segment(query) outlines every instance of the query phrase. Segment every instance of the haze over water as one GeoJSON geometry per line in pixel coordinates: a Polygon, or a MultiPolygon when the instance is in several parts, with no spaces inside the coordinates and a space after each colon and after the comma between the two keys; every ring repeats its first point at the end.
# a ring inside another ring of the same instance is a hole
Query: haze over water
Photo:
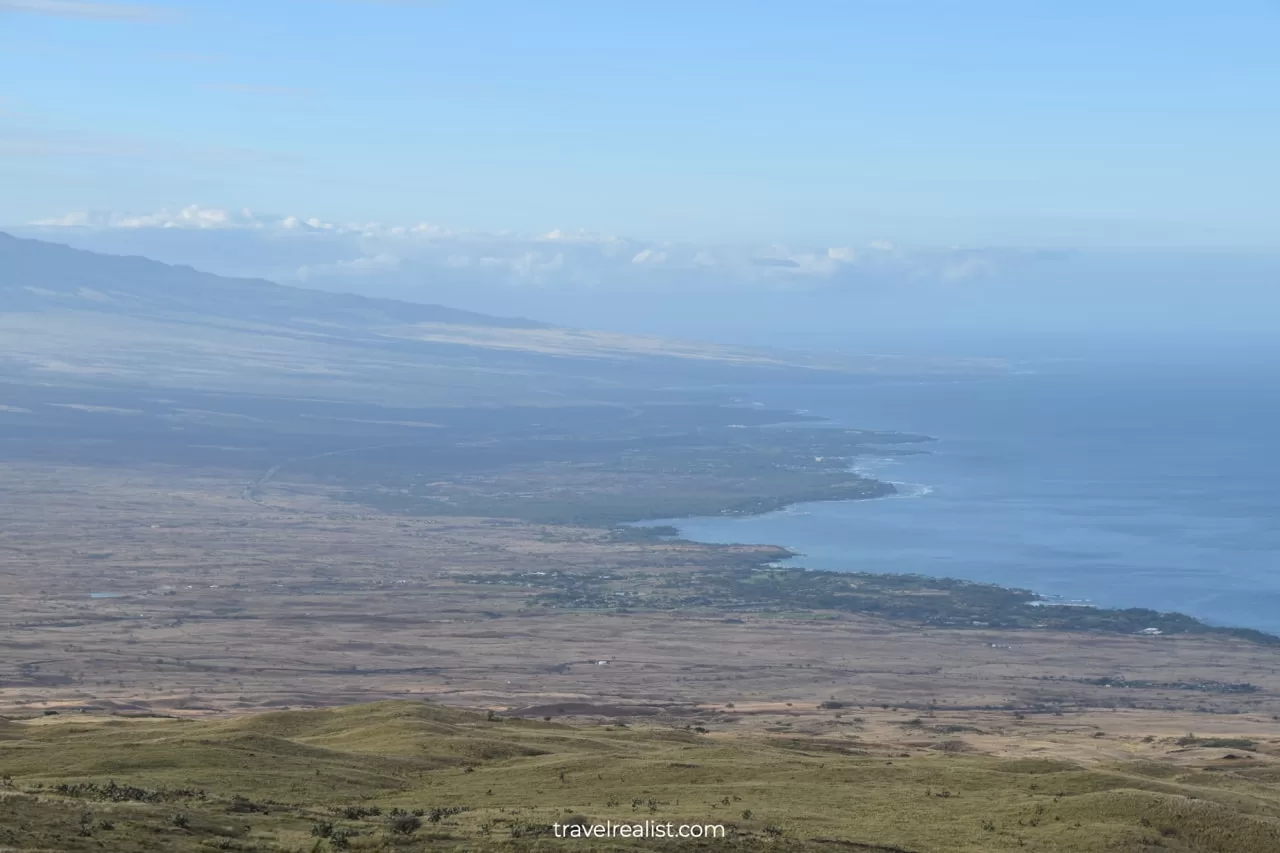
{"type": "Polygon", "coordinates": [[[1280,366],[1252,361],[1176,367],[1113,362],[1040,364],[1032,372],[992,379],[875,381],[854,389],[752,388],[750,398],[769,405],[805,409],[848,426],[922,433],[938,438],[923,455],[854,461],[868,475],[899,483],[903,496],[871,501],[806,504],[758,517],[675,520],[684,537],[702,541],[782,544],[802,554],[788,563],[815,569],[886,571],[955,577],[1025,588],[1050,596],[1114,607],[1135,606],[1188,613],[1214,623],[1280,632],[1280,461],[1275,435],[1280,412],[1280,366]]]}

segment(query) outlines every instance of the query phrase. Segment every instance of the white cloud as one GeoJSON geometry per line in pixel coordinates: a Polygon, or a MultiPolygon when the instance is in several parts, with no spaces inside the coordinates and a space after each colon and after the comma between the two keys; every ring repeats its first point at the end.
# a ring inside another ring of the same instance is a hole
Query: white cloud
{"type": "Polygon", "coordinates": [[[394,279],[398,293],[426,285],[505,289],[524,286],[565,290],[696,290],[726,292],[745,289],[786,291],[856,288],[891,281],[953,282],[989,276],[1025,258],[1026,252],[963,249],[903,250],[884,240],[866,246],[716,245],[647,242],[614,235],[558,229],[530,236],[461,230],[434,223],[386,224],[374,222],[336,222],[303,215],[279,216],[197,205],[146,213],[78,212],[41,220],[17,232],[59,240],[95,250],[140,254],[225,274],[262,276],[284,281],[303,281],[333,289],[386,289],[394,279]]]}
{"type": "Polygon", "coordinates": [[[373,256],[365,256],[354,259],[325,264],[305,265],[297,270],[297,276],[301,281],[328,275],[361,274],[392,269],[400,265],[400,259],[394,255],[384,253],[373,256]]]}
{"type": "Polygon", "coordinates": [[[646,248],[635,254],[631,260],[631,264],[661,264],[667,260],[667,253],[650,248],[646,248]]]}
{"type": "Polygon", "coordinates": [[[599,234],[581,229],[574,231],[565,231],[561,229],[555,229],[537,238],[544,241],[571,242],[577,243],[614,244],[624,241],[620,238],[610,235],[599,234]]]}
{"type": "Polygon", "coordinates": [[[963,281],[991,274],[996,271],[996,267],[991,258],[976,256],[963,256],[950,261],[943,266],[940,273],[942,280],[949,282],[963,281]]]}
{"type": "Polygon", "coordinates": [[[294,227],[286,224],[296,218],[290,217],[284,219],[257,217],[248,208],[238,211],[189,205],[175,211],[163,210],[154,213],[140,215],[99,211],[75,212],[47,219],[37,220],[31,225],[53,227],[76,227],[102,229],[116,229],[179,228],[186,229],[294,227]]]}

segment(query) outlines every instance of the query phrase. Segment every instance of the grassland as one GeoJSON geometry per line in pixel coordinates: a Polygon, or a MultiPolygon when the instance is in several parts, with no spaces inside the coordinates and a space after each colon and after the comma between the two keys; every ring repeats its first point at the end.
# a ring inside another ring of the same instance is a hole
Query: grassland
{"type": "Polygon", "coordinates": [[[45,716],[0,723],[0,763],[5,769],[0,844],[25,850],[90,851],[244,851],[570,849],[663,849],[930,851],[1206,851],[1248,853],[1280,849],[1280,749],[1275,739],[1232,749],[1182,745],[1178,738],[1097,733],[1097,738],[1130,751],[1125,760],[1001,757],[969,742],[1026,739],[1027,733],[992,734],[934,717],[872,722],[857,709],[827,711],[803,732],[712,732],[699,723],[558,722],[400,702],[319,711],[281,712],[209,721],[45,716]],[[685,844],[669,841],[556,841],[552,824],[638,821],[726,825],[727,839],[685,844]]]}

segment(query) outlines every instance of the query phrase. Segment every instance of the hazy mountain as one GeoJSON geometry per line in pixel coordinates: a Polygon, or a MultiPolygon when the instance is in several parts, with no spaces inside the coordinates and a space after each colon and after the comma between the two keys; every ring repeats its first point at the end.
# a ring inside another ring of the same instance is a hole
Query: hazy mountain
{"type": "Polygon", "coordinates": [[[848,351],[1024,357],[1107,357],[1155,349],[1174,354],[1269,343],[1280,307],[1280,254],[1273,248],[1180,248],[1151,245],[1062,249],[986,246],[910,246],[884,240],[832,244],[655,242],[622,235],[561,231],[531,234],[461,230],[430,223],[400,225],[267,215],[191,205],[180,210],[138,215],[76,213],[14,228],[13,233],[102,253],[141,255],[225,275],[260,278],[317,290],[455,307],[479,313],[523,317],[556,325],[754,346],[790,346],[848,351]]]}
{"type": "Polygon", "coordinates": [[[104,255],[37,240],[19,238],[0,232],[0,311],[89,311],[152,318],[176,314],[295,325],[385,326],[392,324],[433,323],[512,329],[546,328],[546,324],[521,319],[501,318],[439,306],[304,289],[257,279],[228,278],[134,256],[104,255]]]}
{"type": "Polygon", "coordinates": [[[106,255],[0,233],[0,376],[38,382],[137,385],[437,405],[598,399],[611,388],[739,381],[767,374],[893,370],[902,366],[892,360],[829,358],[799,353],[685,342],[616,333],[583,331],[443,307],[284,286],[263,280],[223,277],[139,257],[106,255]]]}

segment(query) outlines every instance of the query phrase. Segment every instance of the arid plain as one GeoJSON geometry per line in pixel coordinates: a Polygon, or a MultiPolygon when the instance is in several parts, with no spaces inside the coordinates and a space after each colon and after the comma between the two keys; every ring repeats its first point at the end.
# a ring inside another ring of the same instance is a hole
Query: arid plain
{"type": "Polygon", "coordinates": [[[1096,727],[1112,733],[1276,732],[1280,690],[1275,648],[1232,637],[1112,635],[1039,630],[950,629],[837,612],[715,607],[576,609],[545,605],[531,582],[482,583],[535,573],[609,572],[621,583],[764,562],[777,554],[767,548],[619,540],[601,529],[460,517],[403,517],[337,501],[321,485],[273,484],[256,501],[243,497],[245,482],[222,473],[182,474],[160,467],[125,470],[11,464],[4,466],[3,617],[0,640],[6,650],[2,705],[11,713],[64,708],[202,716],[410,697],[500,711],[553,708],[548,715],[707,716],[724,725],[833,725],[832,702],[886,721],[927,710],[1026,733],[1096,727]]]}

